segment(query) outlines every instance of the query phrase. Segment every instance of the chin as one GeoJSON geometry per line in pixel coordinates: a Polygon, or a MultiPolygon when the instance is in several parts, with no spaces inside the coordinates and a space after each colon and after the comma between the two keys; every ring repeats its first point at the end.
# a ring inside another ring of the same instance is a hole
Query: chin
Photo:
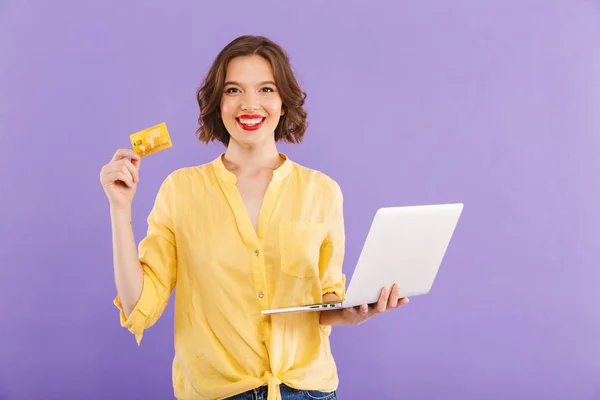
{"type": "Polygon", "coordinates": [[[265,126],[261,130],[252,132],[248,132],[238,129],[235,130],[235,134],[233,135],[230,134],[231,139],[241,145],[248,146],[263,144],[269,142],[274,141],[274,134],[269,135],[265,133],[266,131],[265,126]]]}
{"type": "Polygon", "coordinates": [[[266,142],[270,139],[268,137],[264,137],[263,135],[251,137],[246,136],[237,134],[238,135],[231,135],[231,140],[234,141],[240,145],[245,146],[253,146],[261,144],[266,142]]]}

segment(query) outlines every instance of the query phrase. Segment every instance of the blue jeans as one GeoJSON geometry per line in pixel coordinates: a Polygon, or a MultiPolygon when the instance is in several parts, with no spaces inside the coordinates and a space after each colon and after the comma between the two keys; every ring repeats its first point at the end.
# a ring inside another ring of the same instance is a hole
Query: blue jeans
{"type": "MultiPolygon", "coordinates": [[[[323,392],[312,390],[302,390],[294,389],[281,383],[280,388],[282,400],[337,400],[336,392],[323,392]]],[[[267,386],[263,386],[231,397],[226,400],[267,400],[267,386]]]]}

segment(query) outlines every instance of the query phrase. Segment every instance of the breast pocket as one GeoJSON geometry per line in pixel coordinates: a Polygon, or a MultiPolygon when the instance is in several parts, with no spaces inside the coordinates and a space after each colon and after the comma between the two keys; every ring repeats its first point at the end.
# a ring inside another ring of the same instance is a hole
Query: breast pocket
{"type": "Polygon", "coordinates": [[[279,231],[279,235],[281,266],[282,272],[289,275],[300,278],[307,278],[319,276],[319,268],[320,248],[325,236],[325,231],[324,224],[317,223],[297,222],[286,222],[280,224],[279,231]]]}

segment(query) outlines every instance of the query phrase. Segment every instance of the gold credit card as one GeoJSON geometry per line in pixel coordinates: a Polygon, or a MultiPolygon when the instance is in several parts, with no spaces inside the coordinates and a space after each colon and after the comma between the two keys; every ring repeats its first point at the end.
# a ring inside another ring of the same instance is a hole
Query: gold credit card
{"type": "Polygon", "coordinates": [[[159,124],[135,133],[130,135],[131,142],[134,150],[140,157],[144,157],[168,148],[172,147],[172,143],[165,122],[159,124]]]}

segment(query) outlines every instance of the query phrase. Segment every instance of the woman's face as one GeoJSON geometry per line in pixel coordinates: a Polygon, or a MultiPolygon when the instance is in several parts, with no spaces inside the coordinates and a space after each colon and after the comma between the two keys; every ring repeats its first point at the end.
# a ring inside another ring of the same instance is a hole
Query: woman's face
{"type": "Polygon", "coordinates": [[[223,123],[231,137],[230,142],[235,142],[243,146],[250,146],[274,141],[274,132],[283,113],[282,101],[275,84],[272,68],[269,62],[260,56],[253,55],[233,58],[230,62],[226,72],[225,84],[220,106],[223,123]]]}

